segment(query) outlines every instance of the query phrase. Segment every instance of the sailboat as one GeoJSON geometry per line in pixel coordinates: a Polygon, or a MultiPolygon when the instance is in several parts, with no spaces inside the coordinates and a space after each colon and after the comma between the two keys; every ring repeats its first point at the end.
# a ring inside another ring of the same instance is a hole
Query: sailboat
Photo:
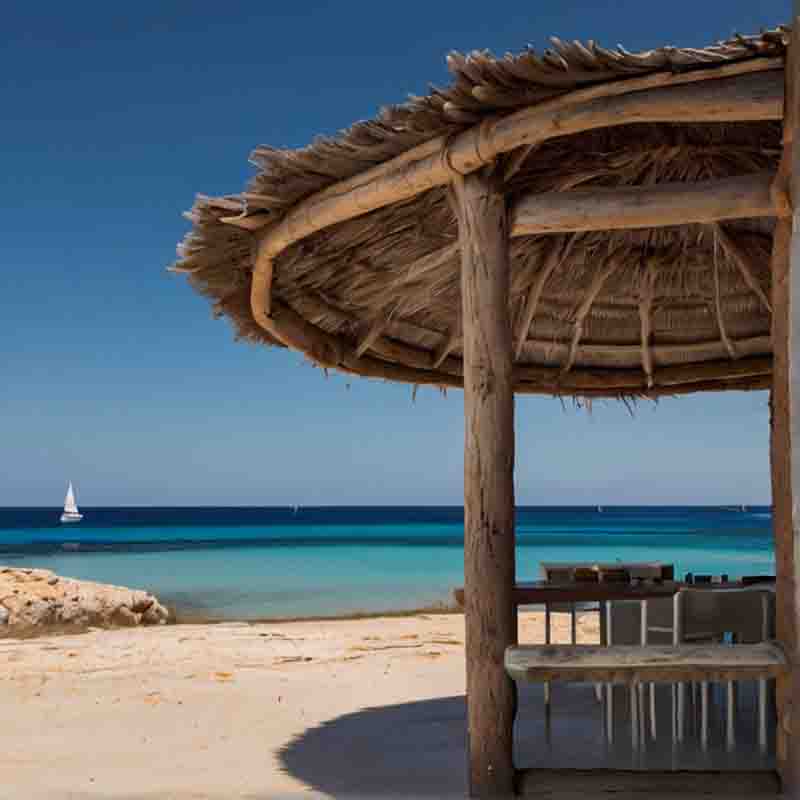
{"type": "Polygon", "coordinates": [[[65,498],[63,512],[60,518],[60,523],[75,523],[81,521],[83,516],[79,511],[76,502],[72,484],[70,481],[65,498]]]}

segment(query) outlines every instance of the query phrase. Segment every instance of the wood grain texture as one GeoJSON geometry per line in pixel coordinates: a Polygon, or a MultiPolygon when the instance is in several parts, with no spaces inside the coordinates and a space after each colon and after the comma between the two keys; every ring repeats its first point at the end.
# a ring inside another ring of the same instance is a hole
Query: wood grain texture
{"type": "Polygon", "coordinates": [[[490,176],[479,173],[454,179],[453,200],[459,226],[464,360],[464,397],[465,431],[464,478],[465,541],[464,545],[467,696],[469,740],[469,784],[472,797],[512,796],[514,771],[512,759],[516,690],[503,668],[504,648],[517,643],[517,620],[513,597],[515,578],[514,483],[514,384],[509,299],[509,232],[505,198],[490,176]]]}
{"type": "MultiPolygon", "coordinates": [[[[777,692],[778,713],[777,756],[786,795],[794,799],[800,798],[800,736],[791,734],[793,719],[800,711],[800,605],[798,571],[800,567],[800,399],[800,328],[795,321],[800,315],[800,240],[796,232],[800,229],[800,136],[797,131],[800,96],[800,51],[794,37],[787,53],[783,153],[778,178],[778,193],[788,199],[793,216],[779,218],[773,235],[772,282],[774,369],[771,403],[771,461],[777,582],[776,589],[776,611],[777,635],[795,665],[791,676],[778,679],[777,692]]],[[[793,17],[794,31],[800,29],[800,0],[795,0],[793,17]]]]}
{"type": "Polygon", "coordinates": [[[786,674],[788,667],[787,659],[780,645],[770,642],[750,645],[730,645],[720,644],[657,646],[536,645],[509,647],[505,655],[506,670],[515,681],[525,683],[554,681],[602,682],[631,685],[649,682],[719,681],[771,678],[786,674]]]}
{"type": "Polygon", "coordinates": [[[693,223],[712,223],[724,220],[776,216],[776,211],[771,190],[774,175],[767,173],[689,183],[670,183],[648,186],[584,189],[531,195],[518,201],[512,212],[513,236],[555,233],[660,227],[693,223]]]}

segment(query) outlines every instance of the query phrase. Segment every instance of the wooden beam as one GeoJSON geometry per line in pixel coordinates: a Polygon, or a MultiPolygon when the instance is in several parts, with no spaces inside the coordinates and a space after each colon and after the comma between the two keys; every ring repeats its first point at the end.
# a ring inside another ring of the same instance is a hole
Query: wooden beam
{"type": "Polygon", "coordinates": [[[464,177],[456,176],[453,183],[453,200],[459,226],[464,364],[465,451],[464,462],[465,489],[464,506],[465,587],[468,595],[465,608],[469,781],[470,795],[476,797],[512,797],[514,789],[513,728],[516,704],[516,689],[502,668],[505,648],[517,643],[517,620],[513,597],[515,574],[514,481],[514,384],[509,306],[510,266],[507,210],[501,186],[482,172],[464,177]]]}
{"type": "Polygon", "coordinates": [[[750,796],[756,798],[779,797],[780,782],[775,770],[753,771],[676,771],[591,769],[587,770],[569,769],[524,769],[518,771],[517,786],[521,797],[536,797],[551,800],[573,800],[577,798],[607,798],[615,800],[640,796],[644,799],[657,798],[672,794],[679,798],[710,795],[730,799],[750,796]]]}
{"type": "Polygon", "coordinates": [[[646,186],[583,189],[561,192],[550,192],[530,195],[519,200],[512,213],[514,236],[584,231],[646,228],[695,223],[709,223],[733,219],[775,216],[776,212],[771,191],[773,176],[770,172],[694,183],[671,183],[646,186]]]}
{"type": "Polygon", "coordinates": [[[317,231],[412,197],[438,186],[447,185],[453,173],[467,174],[494,160],[497,155],[555,137],[608,126],[648,122],[714,122],[781,119],[783,104],[782,59],[756,59],[683,73],[663,73],[621,80],[578,90],[494,120],[484,121],[451,139],[441,135],[385,163],[329,187],[301,201],[276,224],[274,214],[242,215],[222,219],[226,222],[259,232],[251,298],[254,319],[268,330],[270,281],[275,257],[292,244],[317,231]]]}
{"type": "MultiPolygon", "coordinates": [[[[793,800],[800,798],[800,574],[800,408],[800,306],[800,201],[800,46],[793,33],[787,54],[785,95],[786,101],[783,129],[783,152],[775,195],[784,199],[783,212],[789,211],[791,216],[779,216],[773,235],[772,284],[774,370],[771,400],[771,464],[776,567],[776,613],[777,635],[793,663],[792,676],[777,681],[778,726],[777,731],[777,758],[785,795],[793,800]]],[[[794,32],[800,30],[800,0],[794,0],[792,26],[794,32]]]]}
{"type": "MultiPolygon", "coordinates": [[[[302,201],[269,233],[270,251],[279,252],[290,244],[318,230],[447,184],[453,170],[467,175],[504,153],[558,136],[604,127],[645,122],[732,122],[782,119],[783,108],[782,58],[758,59],[678,73],[665,72],[615,81],[579,89],[473,127],[448,140],[446,135],[434,138],[390,160],[330,186],[302,201]],[[446,150],[448,164],[441,156],[446,150]]],[[[253,231],[274,225],[274,213],[228,216],[222,221],[253,231]]]]}

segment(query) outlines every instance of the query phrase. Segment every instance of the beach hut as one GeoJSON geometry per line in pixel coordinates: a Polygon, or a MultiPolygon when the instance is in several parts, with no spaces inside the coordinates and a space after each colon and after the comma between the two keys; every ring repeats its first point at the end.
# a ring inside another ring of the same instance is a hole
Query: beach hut
{"type": "MultiPolygon", "coordinates": [[[[189,216],[193,225],[174,265],[246,341],[295,349],[320,368],[413,385],[465,389],[465,594],[470,793],[477,796],[505,796],[517,789],[536,791],[536,776],[520,781],[511,757],[516,690],[504,668],[504,653],[517,642],[514,547],[514,392],[627,401],[698,392],[770,389],[778,637],[787,663],[778,682],[778,757],[784,792],[800,798],[800,722],[792,723],[792,705],[800,705],[796,529],[800,521],[800,470],[795,432],[800,424],[800,341],[792,322],[800,317],[800,243],[792,229],[800,188],[799,110],[800,50],[785,27],[699,49],[672,47],[637,53],[554,39],[551,49],[496,58],[484,52],[449,55],[452,83],[297,151],[258,147],[252,157],[258,171],[245,193],[219,198],[199,197],[189,216]]],[[[591,784],[593,791],[624,789],[635,777],[616,774],[591,784]]],[[[687,787],[730,790],[730,783],[698,774],[687,787]]],[[[676,785],[667,776],[651,775],[648,792],[676,785]]],[[[733,654],[714,674],[739,675],[733,654]]]]}

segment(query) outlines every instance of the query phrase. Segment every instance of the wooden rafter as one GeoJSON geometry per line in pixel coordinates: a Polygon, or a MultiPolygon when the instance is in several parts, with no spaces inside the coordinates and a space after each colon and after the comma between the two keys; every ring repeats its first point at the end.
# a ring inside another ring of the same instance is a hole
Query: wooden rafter
{"type": "Polygon", "coordinates": [[[372,169],[334,185],[303,200],[276,223],[273,215],[227,217],[222,220],[254,231],[266,227],[258,236],[250,305],[255,322],[275,336],[270,314],[271,274],[275,257],[290,245],[319,230],[415,196],[434,187],[448,184],[454,173],[466,174],[495,159],[500,154],[558,136],[633,122],[712,122],[781,119],[783,100],[780,59],[752,60],[678,74],[662,73],[597,85],[570,93],[474,127],[452,138],[438,137],[372,169]]]}

